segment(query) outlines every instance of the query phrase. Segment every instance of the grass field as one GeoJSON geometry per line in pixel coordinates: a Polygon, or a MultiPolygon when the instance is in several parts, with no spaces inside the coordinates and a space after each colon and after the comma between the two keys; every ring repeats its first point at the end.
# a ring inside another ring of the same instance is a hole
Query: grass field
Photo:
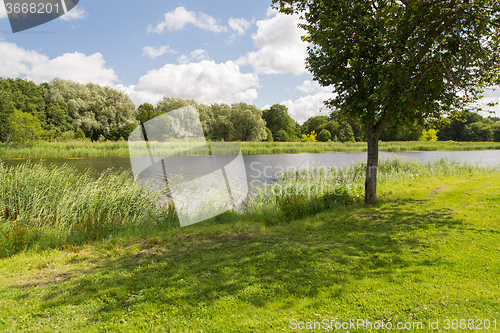
{"type": "MultiPolygon", "coordinates": [[[[300,325],[333,325],[358,319],[386,325],[391,322],[394,331],[423,332],[475,331],[471,328],[450,330],[456,324],[483,326],[482,332],[500,331],[500,287],[498,283],[500,268],[500,224],[500,172],[496,169],[485,169],[443,161],[430,164],[404,162],[396,160],[383,162],[380,168],[379,203],[371,207],[363,206],[359,190],[362,179],[355,168],[339,182],[346,185],[346,194],[332,199],[313,186],[315,181],[336,175],[290,174],[284,181],[260,192],[245,214],[227,213],[213,219],[185,228],[169,227],[111,233],[96,240],[64,245],[55,249],[33,246],[0,261],[0,332],[291,332],[300,325]],[[414,328],[396,331],[397,322],[414,328]],[[439,329],[428,329],[429,322],[437,322],[439,329]]],[[[335,332],[368,332],[361,326],[335,332]]]]}
{"type": "MultiPolygon", "coordinates": [[[[128,144],[126,141],[110,142],[101,142],[79,141],[78,140],[66,142],[39,142],[29,147],[17,147],[0,143],[0,158],[33,158],[68,157],[129,156],[128,144]]],[[[367,149],[365,142],[349,143],[331,142],[327,143],[319,142],[237,142],[241,149],[244,155],[291,153],[312,153],[335,152],[365,152],[367,149]]],[[[469,150],[500,149],[500,142],[455,142],[451,141],[441,142],[431,142],[411,141],[409,142],[380,142],[379,147],[380,151],[393,152],[410,151],[469,150]]]]}

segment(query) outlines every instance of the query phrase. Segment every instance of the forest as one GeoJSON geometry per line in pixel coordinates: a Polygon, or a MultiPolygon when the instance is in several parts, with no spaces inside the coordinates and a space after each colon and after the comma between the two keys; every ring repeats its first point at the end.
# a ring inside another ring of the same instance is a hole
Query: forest
{"type": "MultiPolygon", "coordinates": [[[[342,117],[335,109],[329,115],[313,116],[301,125],[292,118],[285,105],[275,104],[265,110],[260,110],[255,106],[244,103],[203,105],[193,100],[170,97],[165,97],[154,105],[149,103],[143,103],[136,108],[129,96],[115,89],[90,83],[85,85],[58,78],[39,84],[23,79],[0,78],[0,142],[16,145],[25,145],[39,140],[48,141],[61,141],[75,139],[88,139],[92,141],[111,141],[126,140],[128,136],[138,125],[166,112],[189,105],[195,105],[199,113],[204,133],[207,139],[215,141],[249,141],[310,142],[319,141],[362,142],[366,140],[365,131],[358,119],[342,117]]],[[[477,113],[465,110],[457,113],[455,117],[448,119],[439,125],[419,123],[407,124],[399,123],[396,119],[385,128],[379,138],[383,141],[493,141],[500,142],[500,117],[483,117],[477,113]]]]}

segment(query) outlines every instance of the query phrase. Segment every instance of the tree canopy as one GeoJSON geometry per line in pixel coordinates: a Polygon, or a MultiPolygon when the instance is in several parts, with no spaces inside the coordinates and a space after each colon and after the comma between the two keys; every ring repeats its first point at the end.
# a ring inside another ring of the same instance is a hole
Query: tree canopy
{"type": "Polygon", "coordinates": [[[306,31],[303,40],[309,43],[306,63],[314,78],[321,86],[330,86],[336,95],[326,103],[344,115],[357,117],[365,127],[368,150],[365,190],[365,202],[373,204],[376,200],[376,181],[378,162],[378,139],[384,127],[394,122],[412,124],[416,121],[421,124],[437,121],[479,99],[483,88],[498,82],[499,68],[499,36],[500,10],[498,0],[456,0],[432,1],[415,0],[334,0],[273,0],[274,7],[286,14],[300,13],[303,22],[298,25],[306,31]]]}
{"type": "Polygon", "coordinates": [[[279,104],[274,104],[267,110],[263,110],[263,117],[266,122],[266,125],[270,130],[275,141],[292,141],[296,140],[297,136],[297,128],[296,123],[291,117],[288,113],[288,109],[286,106],[279,104]]]}

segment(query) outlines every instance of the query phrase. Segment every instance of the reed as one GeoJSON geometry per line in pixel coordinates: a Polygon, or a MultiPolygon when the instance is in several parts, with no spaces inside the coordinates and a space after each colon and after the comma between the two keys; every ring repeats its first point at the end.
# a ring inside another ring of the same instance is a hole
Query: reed
{"type": "Polygon", "coordinates": [[[0,163],[0,233],[1,254],[6,255],[14,253],[26,248],[35,247],[43,248],[56,247],[66,244],[77,244],[102,238],[125,228],[129,232],[150,226],[169,225],[170,221],[163,209],[158,209],[158,192],[148,191],[138,186],[128,172],[119,172],[109,169],[97,177],[90,171],[79,173],[73,168],[65,165],[60,167],[48,166],[28,162],[14,167],[7,167],[0,163]]]}

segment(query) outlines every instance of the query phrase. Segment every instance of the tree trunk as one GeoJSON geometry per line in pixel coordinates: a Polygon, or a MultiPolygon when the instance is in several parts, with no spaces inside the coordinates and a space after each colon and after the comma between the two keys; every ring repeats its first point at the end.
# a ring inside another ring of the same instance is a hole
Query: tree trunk
{"type": "Polygon", "coordinates": [[[365,204],[374,204],[376,200],[377,170],[378,170],[378,142],[380,131],[372,124],[367,124],[366,132],[367,134],[367,148],[368,152],[367,157],[367,165],[365,185],[365,204]]]}

